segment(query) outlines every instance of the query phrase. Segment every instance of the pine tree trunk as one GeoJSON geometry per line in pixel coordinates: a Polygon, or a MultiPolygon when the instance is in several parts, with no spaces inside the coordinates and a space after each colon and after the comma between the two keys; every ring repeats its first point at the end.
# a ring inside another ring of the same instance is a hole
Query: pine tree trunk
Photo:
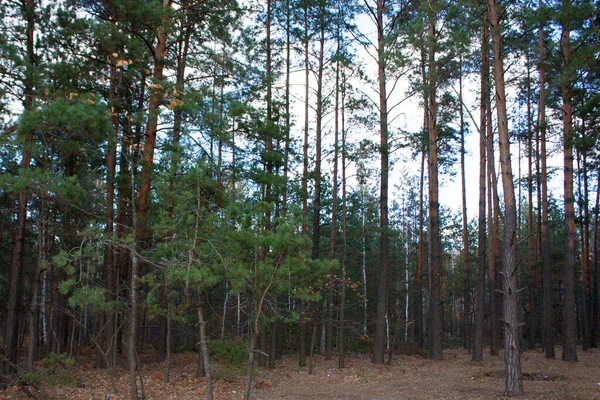
{"type": "Polygon", "coordinates": [[[346,285],[347,273],[346,268],[348,247],[347,240],[347,208],[346,185],[346,147],[345,124],[345,89],[341,95],[341,146],[342,186],[342,238],[343,246],[341,264],[341,279],[339,315],[338,330],[338,362],[339,368],[345,368],[345,325],[346,291],[346,285]]]}
{"type": "Polygon", "coordinates": [[[478,217],[478,263],[475,294],[476,298],[474,318],[474,336],[472,361],[479,362],[483,361],[484,334],[485,290],[486,246],[486,178],[487,174],[486,161],[487,143],[486,145],[487,122],[489,102],[489,47],[488,49],[489,38],[487,18],[487,11],[484,18],[482,37],[481,93],[480,106],[479,149],[479,194],[478,217]]]}
{"type": "Polygon", "coordinates": [[[314,183],[313,213],[312,236],[312,260],[319,259],[320,229],[321,195],[321,171],[323,108],[324,107],[323,90],[324,57],[325,47],[325,24],[324,17],[325,9],[320,9],[320,28],[319,47],[317,71],[316,106],[316,111],[315,120],[316,124],[315,133],[316,137],[315,144],[315,156],[314,183]]]}
{"type": "Polygon", "coordinates": [[[380,156],[381,160],[380,197],[380,263],[376,314],[373,355],[371,360],[375,364],[383,364],[386,341],[385,320],[387,309],[387,281],[389,257],[388,214],[388,174],[389,162],[387,108],[386,79],[386,60],[383,16],[384,12],[384,0],[377,0],[377,26],[378,46],[377,50],[378,60],[378,84],[380,128],[380,156]]]}
{"type": "MultiPolygon", "coordinates": [[[[17,216],[15,224],[14,241],[8,271],[8,292],[7,311],[4,323],[5,330],[4,343],[4,354],[6,359],[3,365],[3,373],[8,374],[15,371],[17,359],[18,336],[22,310],[21,298],[22,294],[26,228],[27,218],[28,192],[20,189],[17,204],[17,216]]],[[[23,0],[21,8],[23,16],[26,21],[26,66],[24,84],[24,97],[23,106],[25,110],[32,109],[35,81],[35,29],[36,4],[34,0],[23,0]]],[[[31,158],[31,150],[33,142],[33,132],[25,132],[24,137],[21,161],[18,172],[23,173],[30,168],[31,158]]]]}
{"type": "MultiPolygon", "coordinates": [[[[212,372],[210,366],[210,359],[208,347],[208,341],[206,333],[204,315],[203,308],[200,302],[197,307],[198,323],[199,327],[200,345],[202,356],[205,374],[204,374],[207,387],[206,390],[207,400],[213,400],[214,398],[212,382],[212,372]]],[[[199,301],[202,302],[201,298],[199,301]]]]}
{"type": "MultiPolygon", "coordinates": [[[[592,343],[597,346],[600,339],[600,286],[599,277],[600,261],[598,255],[598,247],[599,245],[598,238],[600,206],[600,190],[596,190],[595,211],[593,229],[593,238],[591,243],[592,251],[592,274],[594,285],[593,307],[592,320],[592,343]]],[[[600,167],[597,172],[597,188],[600,188],[600,167]]]]}
{"type": "Polygon", "coordinates": [[[538,317],[537,306],[537,263],[535,247],[534,223],[533,212],[533,134],[531,119],[532,112],[531,109],[531,81],[529,64],[529,54],[527,51],[527,150],[527,157],[528,167],[527,186],[528,198],[527,231],[529,278],[529,287],[528,348],[534,350],[537,337],[537,321],[538,317]]]}
{"type": "MultiPolygon", "coordinates": [[[[550,241],[549,218],[548,190],[547,157],[546,144],[547,140],[546,135],[545,96],[546,92],[545,83],[545,44],[543,26],[539,27],[539,76],[540,94],[538,107],[539,111],[538,121],[540,134],[540,157],[541,165],[540,178],[541,182],[542,234],[541,248],[542,258],[542,278],[543,282],[542,287],[542,322],[543,344],[546,358],[555,358],[554,339],[553,314],[553,275],[550,260],[550,241]]],[[[542,0],[539,0],[539,7],[543,7],[542,0]]]]}
{"type": "Polygon", "coordinates": [[[492,30],[492,36],[494,63],[495,96],[497,113],[500,157],[504,198],[504,229],[502,255],[503,263],[503,274],[502,278],[504,322],[505,327],[504,332],[505,384],[507,396],[516,396],[524,394],[520,358],[519,331],[518,315],[519,309],[517,279],[517,271],[516,252],[517,246],[516,221],[516,208],[511,160],[505,91],[499,4],[494,0],[488,0],[488,7],[489,17],[492,30]]]}
{"type": "Polygon", "coordinates": [[[463,99],[462,76],[462,57],[459,58],[459,102],[460,108],[459,112],[460,118],[460,141],[461,148],[460,152],[461,168],[462,215],[463,257],[463,275],[462,279],[463,287],[463,311],[462,318],[463,340],[463,348],[467,349],[471,349],[471,300],[469,238],[468,230],[467,211],[466,177],[465,168],[465,137],[464,120],[463,99]]]}
{"type": "MultiPolygon", "coordinates": [[[[308,239],[308,234],[307,222],[308,216],[308,149],[309,127],[309,91],[310,83],[309,44],[310,36],[309,32],[308,17],[309,10],[308,1],[304,5],[303,21],[304,25],[304,61],[305,73],[304,124],[303,153],[302,193],[302,225],[301,229],[303,238],[308,239]]],[[[306,335],[305,308],[305,304],[302,304],[300,312],[299,347],[299,367],[306,367],[306,335]]]]}
{"type": "Polygon", "coordinates": [[[40,280],[44,269],[45,253],[46,249],[45,240],[46,231],[45,226],[45,193],[40,193],[40,201],[38,217],[37,250],[36,270],[33,281],[32,290],[32,296],[28,328],[29,342],[27,360],[27,371],[30,373],[34,372],[34,363],[38,358],[39,329],[40,303],[39,299],[40,289],[40,280]]]}
{"type": "Polygon", "coordinates": [[[429,188],[429,260],[430,264],[429,277],[430,296],[429,309],[429,328],[428,332],[429,342],[429,358],[435,360],[442,360],[442,315],[443,311],[441,295],[441,274],[442,254],[440,232],[439,201],[438,174],[438,143],[436,90],[437,80],[435,53],[435,20],[431,10],[428,19],[428,105],[429,117],[428,121],[429,139],[429,162],[428,166],[429,188]]]}
{"type": "MultiPolygon", "coordinates": [[[[583,350],[586,350],[592,346],[592,334],[591,330],[592,320],[592,312],[591,307],[593,300],[591,297],[591,281],[590,260],[589,237],[589,215],[588,210],[589,198],[588,193],[589,189],[588,185],[587,152],[588,148],[584,148],[579,154],[581,157],[581,168],[578,168],[581,173],[583,181],[583,189],[580,181],[579,194],[583,193],[583,197],[580,202],[581,206],[579,207],[580,213],[581,251],[582,285],[583,339],[583,350]]],[[[582,131],[586,132],[585,121],[582,121],[582,131]]]]}
{"type": "MultiPolygon", "coordinates": [[[[565,223],[565,261],[563,273],[563,287],[564,293],[562,313],[563,351],[562,356],[563,361],[577,361],[576,345],[577,341],[577,325],[575,293],[575,218],[573,188],[573,110],[571,95],[571,77],[567,76],[563,78],[563,84],[561,93],[563,102],[563,132],[564,154],[564,201],[565,223]]],[[[563,22],[563,28],[561,36],[561,50],[564,69],[568,68],[571,56],[569,20],[563,22]]],[[[570,4],[569,0],[563,0],[563,7],[566,11],[570,4]]]]}
{"type": "Polygon", "coordinates": [[[490,342],[490,355],[497,356],[500,345],[500,340],[502,328],[500,321],[500,301],[499,297],[500,283],[499,275],[500,265],[500,231],[499,227],[500,213],[498,186],[495,169],[495,158],[494,153],[492,124],[491,107],[488,108],[487,129],[487,135],[488,147],[487,152],[488,164],[488,207],[489,211],[488,216],[489,234],[490,238],[488,262],[489,266],[489,310],[490,342]]]}

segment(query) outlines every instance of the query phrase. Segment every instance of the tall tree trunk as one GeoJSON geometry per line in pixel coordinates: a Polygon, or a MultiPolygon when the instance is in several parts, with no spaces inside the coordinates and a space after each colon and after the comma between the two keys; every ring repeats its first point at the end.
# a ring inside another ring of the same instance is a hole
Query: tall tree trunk
{"type": "MultiPolygon", "coordinates": [[[[166,15],[162,18],[161,25],[157,28],[156,35],[157,43],[153,50],[154,58],[153,85],[150,94],[148,116],[142,160],[142,168],[140,178],[140,183],[135,214],[134,233],[137,250],[144,248],[147,228],[147,218],[150,202],[150,193],[154,167],[154,153],[157,133],[159,108],[162,100],[163,89],[161,85],[163,80],[164,61],[167,45],[166,15]]],[[[135,254],[132,259],[130,282],[130,298],[131,304],[130,308],[129,337],[128,343],[129,351],[130,395],[132,399],[138,399],[136,380],[136,343],[138,303],[137,296],[138,282],[140,270],[139,258],[135,254]]],[[[163,0],[162,8],[165,13],[171,6],[172,0],[163,0]]],[[[132,188],[134,183],[132,178],[132,188]]]]}
{"type": "MultiPolygon", "coordinates": [[[[106,219],[105,234],[108,240],[104,250],[103,271],[103,275],[107,296],[107,300],[111,302],[115,300],[115,262],[116,254],[115,249],[111,242],[114,231],[114,211],[115,191],[116,169],[116,154],[118,138],[119,126],[120,105],[117,97],[117,88],[119,85],[119,76],[116,58],[111,57],[110,62],[110,80],[108,96],[108,103],[110,111],[110,119],[113,130],[110,134],[108,140],[106,160],[106,219]]],[[[108,312],[100,317],[103,332],[99,348],[97,354],[97,364],[100,365],[104,362],[104,354],[108,353],[112,344],[112,337],[114,333],[114,328],[112,312],[108,312]]]]}
{"type": "MultiPolygon", "coordinates": [[[[167,21],[165,16],[161,22],[161,26],[157,27],[156,36],[157,42],[153,50],[154,58],[153,85],[149,88],[151,89],[148,109],[148,118],[143,149],[142,166],[137,204],[137,215],[138,225],[136,235],[136,243],[141,246],[146,238],[147,224],[147,218],[150,201],[150,193],[154,167],[154,154],[158,124],[158,115],[163,96],[163,74],[167,44],[167,21]]],[[[172,0],[163,0],[164,13],[171,7],[172,0]]]]}
{"type": "MultiPolygon", "coordinates": [[[[587,212],[583,210],[587,210],[587,179],[585,175],[587,173],[585,156],[585,149],[576,149],[577,167],[577,186],[579,210],[578,220],[581,239],[580,257],[581,265],[581,284],[582,288],[579,303],[580,307],[579,311],[580,317],[579,327],[582,338],[582,350],[587,351],[590,346],[591,339],[589,311],[590,278],[589,255],[587,247],[589,244],[587,237],[586,222],[587,212]],[[584,183],[582,185],[582,175],[584,175],[584,183]]],[[[585,121],[582,122],[581,130],[585,133],[585,121]]]]}
{"type": "MultiPolygon", "coordinates": [[[[24,189],[19,191],[17,206],[17,216],[15,224],[14,241],[10,259],[8,279],[8,292],[7,311],[5,321],[4,352],[6,359],[2,366],[4,374],[14,373],[17,362],[17,354],[19,325],[22,309],[21,298],[22,294],[26,228],[27,218],[28,192],[24,189]]],[[[34,46],[35,42],[35,23],[36,5],[35,0],[23,0],[21,4],[21,12],[26,22],[26,63],[24,85],[24,97],[23,106],[25,110],[31,110],[33,103],[36,68],[36,58],[34,46]]],[[[30,168],[33,139],[33,132],[24,132],[24,137],[21,162],[19,168],[19,173],[23,174],[30,168]]]]}
{"type": "Polygon", "coordinates": [[[315,133],[316,137],[315,144],[315,160],[314,181],[313,215],[312,234],[312,259],[315,260],[319,258],[320,228],[321,196],[321,171],[322,139],[323,111],[324,104],[323,95],[323,81],[324,63],[325,41],[325,11],[323,7],[319,10],[320,16],[319,31],[320,29],[318,59],[316,89],[316,111],[315,120],[316,124],[315,133]]]}
{"type": "Polygon", "coordinates": [[[348,247],[347,238],[347,207],[346,184],[346,151],[345,116],[345,75],[344,78],[344,88],[341,94],[341,147],[342,187],[342,236],[343,246],[341,264],[341,277],[342,279],[340,291],[340,298],[338,330],[338,362],[339,368],[345,368],[345,326],[346,286],[347,272],[346,268],[348,247]]]}
{"type": "MultiPolygon", "coordinates": [[[[563,287],[564,293],[562,313],[563,351],[562,356],[563,361],[577,361],[576,345],[577,341],[577,326],[575,292],[575,218],[573,188],[573,128],[572,83],[572,77],[568,75],[562,77],[561,95],[563,102],[562,110],[563,114],[564,171],[564,201],[565,223],[565,261],[563,273],[563,287]]],[[[570,32],[570,23],[566,12],[570,6],[570,0],[563,0],[563,14],[561,41],[561,51],[563,63],[563,73],[567,74],[566,70],[569,66],[571,59],[570,32]]]]}
{"type": "Polygon", "coordinates": [[[474,320],[474,336],[472,361],[483,362],[484,332],[485,284],[486,250],[486,178],[487,174],[486,161],[487,142],[486,137],[488,121],[489,93],[489,30],[487,20],[487,12],[485,12],[484,19],[482,37],[482,43],[481,88],[480,111],[479,144],[479,190],[478,225],[478,261],[476,290],[475,294],[476,298],[474,320]]]}
{"type": "Polygon", "coordinates": [[[500,219],[500,210],[497,179],[495,169],[494,141],[493,137],[491,107],[488,108],[487,129],[487,139],[488,143],[487,156],[488,160],[487,164],[488,168],[488,207],[489,211],[488,216],[489,233],[490,239],[488,263],[489,265],[489,303],[490,347],[490,355],[497,356],[500,345],[500,340],[502,327],[500,323],[500,310],[499,287],[500,281],[499,277],[500,273],[500,229],[499,225],[500,219]]]}
{"type": "MultiPolygon", "coordinates": [[[[129,377],[130,383],[130,396],[132,400],[139,399],[137,387],[137,359],[136,340],[138,324],[138,289],[139,259],[137,251],[133,251],[130,275],[130,291],[129,295],[130,307],[128,331],[128,338],[127,342],[128,350],[127,354],[128,358],[129,377]]],[[[135,207],[132,211],[133,219],[133,229],[134,237],[137,237],[138,218],[135,207]]],[[[130,168],[131,180],[132,200],[134,197],[135,183],[134,176],[135,167],[131,164],[130,168]]]]}
{"type": "Polygon", "coordinates": [[[529,55],[527,51],[527,89],[526,93],[527,97],[527,160],[528,164],[527,191],[528,198],[527,231],[529,278],[529,306],[528,347],[534,350],[537,337],[537,320],[538,316],[537,307],[537,263],[535,247],[536,242],[534,232],[533,203],[533,133],[531,117],[532,113],[531,108],[531,85],[529,55]]]}
{"type": "Polygon", "coordinates": [[[386,82],[386,53],[384,31],[384,0],[377,0],[376,20],[377,26],[378,85],[380,128],[380,156],[381,160],[380,197],[380,266],[378,288],[377,306],[375,326],[374,345],[372,362],[376,364],[383,364],[386,341],[386,334],[385,327],[387,304],[387,280],[389,260],[388,208],[388,178],[389,174],[388,121],[386,82]]]}
{"type": "Polygon", "coordinates": [[[46,234],[45,197],[45,193],[41,192],[39,196],[40,201],[38,217],[37,248],[36,272],[34,276],[32,288],[32,296],[28,328],[29,342],[27,360],[27,371],[30,373],[34,372],[34,362],[38,360],[39,326],[40,306],[39,302],[40,286],[40,281],[43,271],[45,270],[44,266],[46,247],[46,234]]]}
{"type": "Polygon", "coordinates": [[[465,167],[465,136],[464,121],[463,98],[462,75],[462,55],[459,59],[459,100],[460,108],[459,112],[460,122],[460,143],[461,147],[460,151],[461,169],[462,208],[463,264],[463,313],[462,317],[463,339],[463,347],[466,349],[471,349],[471,299],[469,243],[467,212],[466,178],[465,167]]]}
{"type": "MultiPolygon", "coordinates": [[[[303,156],[302,193],[302,234],[303,238],[307,239],[308,235],[307,221],[308,217],[308,150],[309,124],[309,97],[310,79],[309,48],[310,38],[308,20],[309,6],[307,1],[304,5],[303,21],[304,25],[304,60],[305,76],[304,121],[303,156]]],[[[299,367],[306,367],[306,324],[304,316],[305,310],[301,310],[300,326],[299,333],[299,367]]]]}
{"type": "MultiPolygon", "coordinates": [[[[330,236],[329,259],[331,261],[335,260],[336,254],[335,247],[336,243],[337,227],[337,213],[338,191],[339,135],[339,112],[340,104],[339,100],[340,94],[340,60],[341,40],[338,26],[337,41],[337,51],[338,59],[336,63],[334,118],[334,150],[332,188],[332,203],[331,226],[330,236]]],[[[327,316],[326,339],[326,351],[325,356],[326,360],[331,360],[332,353],[333,331],[333,292],[334,288],[331,284],[328,295],[329,297],[328,305],[329,307],[327,316]]]]}
{"type": "Polygon", "coordinates": [[[519,330],[518,318],[519,306],[518,296],[516,251],[517,247],[516,222],[516,208],[511,160],[508,123],[506,104],[501,31],[500,20],[501,14],[496,0],[488,0],[488,7],[489,17],[492,29],[492,41],[493,45],[495,94],[497,114],[500,157],[505,208],[504,219],[504,228],[502,256],[503,260],[503,297],[504,325],[505,388],[507,396],[516,396],[524,394],[520,359],[519,330]]]}
{"type": "MultiPolygon", "coordinates": [[[[583,328],[584,337],[583,338],[583,349],[586,350],[592,346],[592,334],[591,330],[592,312],[591,307],[593,299],[591,297],[591,280],[589,238],[589,196],[587,160],[587,153],[588,149],[585,147],[578,153],[581,157],[581,167],[579,176],[583,175],[583,188],[580,187],[580,198],[583,191],[580,209],[581,253],[582,282],[583,328]]],[[[582,131],[586,133],[585,124],[585,120],[582,123],[582,131]]]]}
{"type": "MultiPolygon", "coordinates": [[[[417,268],[415,280],[415,321],[416,325],[415,330],[415,340],[419,348],[424,348],[424,338],[423,297],[423,283],[425,256],[425,236],[424,232],[425,218],[424,195],[425,167],[425,163],[427,151],[425,136],[421,140],[421,159],[419,189],[419,236],[418,253],[417,268]]],[[[423,84],[423,102],[424,106],[423,121],[423,133],[428,132],[429,120],[429,114],[428,95],[426,87],[427,78],[426,71],[426,52],[421,48],[421,77],[423,84]]]]}
{"type": "Polygon", "coordinates": [[[438,174],[438,151],[437,106],[436,93],[437,79],[435,55],[435,18],[431,9],[428,13],[428,92],[428,106],[429,116],[428,120],[429,140],[429,162],[428,167],[429,189],[429,261],[430,265],[429,276],[430,297],[429,308],[429,358],[435,360],[442,360],[442,322],[441,275],[442,254],[440,232],[439,201],[438,174]]]}
{"type": "MultiPolygon", "coordinates": [[[[592,247],[592,271],[594,287],[592,328],[593,336],[592,338],[593,344],[597,345],[600,338],[600,289],[599,275],[600,261],[598,255],[598,248],[599,244],[598,239],[598,231],[600,228],[599,224],[600,204],[600,190],[596,189],[596,195],[595,206],[594,208],[595,212],[593,230],[593,237],[591,245],[592,247]]],[[[600,188],[600,166],[597,171],[597,188],[600,188]]]]}
{"type": "MultiPolygon", "coordinates": [[[[542,231],[541,251],[542,255],[542,306],[543,312],[542,321],[543,343],[546,358],[555,358],[554,339],[553,314],[553,275],[550,260],[550,240],[549,217],[547,165],[546,134],[545,98],[546,93],[545,64],[545,41],[544,37],[543,26],[539,26],[539,78],[540,94],[538,107],[539,111],[538,121],[540,136],[541,187],[542,231]]],[[[539,0],[539,9],[543,7],[542,0],[539,0]]]]}

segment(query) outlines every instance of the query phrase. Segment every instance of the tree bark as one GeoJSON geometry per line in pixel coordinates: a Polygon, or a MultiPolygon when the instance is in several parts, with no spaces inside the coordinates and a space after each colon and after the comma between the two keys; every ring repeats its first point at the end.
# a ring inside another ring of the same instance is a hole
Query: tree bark
{"type": "MultiPolygon", "coordinates": [[[[565,252],[563,276],[563,286],[564,294],[562,312],[563,350],[562,357],[563,361],[577,361],[576,345],[577,341],[577,325],[575,293],[575,218],[573,188],[573,128],[572,83],[572,77],[567,75],[562,78],[563,83],[561,89],[563,118],[564,168],[564,201],[565,223],[565,252]]],[[[563,63],[563,74],[567,74],[566,70],[571,60],[570,31],[568,18],[565,12],[562,23],[561,44],[561,51],[563,63]]],[[[566,12],[570,4],[570,0],[563,0],[563,8],[566,12]]]]}
{"type": "Polygon", "coordinates": [[[501,13],[497,0],[488,0],[488,7],[489,17],[492,29],[492,40],[493,46],[495,94],[497,112],[499,144],[503,191],[505,204],[503,246],[502,250],[503,266],[503,300],[504,322],[505,389],[508,396],[517,396],[524,394],[520,359],[519,330],[518,318],[519,306],[519,293],[517,285],[517,272],[516,251],[517,247],[516,222],[516,208],[513,177],[511,163],[510,145],[506,104],[501,32],[500,19],[501,13]]]}
{"type": "Polygon", "coordinates": [[[487,20],[487,12],[485,12],[482,33],[482,48],[481,83],[480,116],[479,139],[479,193],[478,216],[478,262],[476,290],[475,294],[476,298],[474,320],[474,336],[472,361],[477,362],[483,361],[484,334],[485,284],[486,254],[486,178],[487,174],[486,161],[486,152],[487,148],[486,141],[488,109],[489,105],[489,30],[487,20]]]}
{"type": "MultiPolygon", "coordinates": [[[[543,26],[539,27],[539,85],[540,87],[538,127],[540,134],[541,187],[542,229],[542,240],[541,244],[542,262],[542,321],[543,343],[546,358],[555,358],[554,339],[553,314],[553,275],[550,260],[550,241],[549,218],[548,187],[546,136],[546,123],[545,106],[546,102],[545,55],[545,41],[544,37],[543,26]]],[[[542,0],[539,0],[539,8],[543,7],[542,0]]]]}
{"type": "MultiPolygon", "coordinates": [[[[345,89],[341,94],[341,146],[342,186],[342,238],[343,246],[341,264],[341,277],[342,279],[340,291],[340,298],[338,330],[338,362],[339,368],[345,368],[345,324],[346,290],[346,285],[347,273],[346,268],[348,247],[347,240],[347,204],[346,181],[346,147],[345,124],[345,89]]],[[[345,78],[344,83],[345,86],[345,78]]]]}
{"type": "Polygon", "coordinates": [[[381,161],[380,194],[380,262],[376,318],[375,324],[374,345],[372,360],[373,364],[383,364],[386,341],[385,321],[387,306],[387,281],[389,258],[388,213],[388,183],[389,175],[388,120],[386,81],[386,62],[384,28],[384,0],[377,0],[376,19],[377,29],[378,83],[380,130],[380,157],[381,161]]]}
{"type": "Polygon", "coordinates": [[[429,188],[429,261],[430,265],[429,276],[430,299],[429,306],[429,358],[435,360],[442,360],[442,315],[443,309],[441,295],[441,274],[442,254],[440,232],[439,201],[438,172],[438,148],[437,109],[436,91],[437,81],[435,54],[435,19],[431,9],[428,14],[428,100],[429,162],[428,166],[429,188]]]}
{"type": "Polygon", "coordinates": [[[529,304],[528,349],[534,349],[537,342],[537,321],[538,317],[537,306],[537,263],[535,247],[536,242],[534,232],[533,203],[533,132],[531,118],[531,85],[529,61],[529,52],[527,52],[527,88],[526,92],[527,98],[527,156],[528,168],[527,185],[528,199],[527,222],[527,231],[529,278],[529,304]]]}
{"type": "Polygon", "coordinates": [[[467,214],[466,174],[465,171],[465,136],[464,121],[463,98],[462,73],[462,56],[459,59],[459,100],[460,108],[459,112],[460,124],[460,143],[461,181],[462,203],[462,220],[463,258],[463,311],[462,318],[463,340],[463,348],[467,349],[471,349],[471,298],[469,240],[467,214]]]}
{"type": "MultiPolygon", "coordinates": [[[[302,225],[301,229],[303,238],[308,239],[308,229],[307,225],[308,213],[308,151],[309,125],[309,92],[310,82],[309,45],[310,37],[308,21],[309,5],[305,1],[304,6],[303,20],[304,26],[304,64],[305,72],[304,125],[303,152],[302,194],[302,225]]],[[[305,310],[301,310],[300,326],[299,333],[299,367],[306,367],[306,331],[305,310]]]]}
{"type": "MultiPolygon", "coordinates": [[[[4,351],[6,359],[3,365],[4,375],[15,371],[17,359],[18,335],[22,309],[21,298],[22,294],[26,228],[27,218],[28,193],[24,190],[20,190],[17,203],[17,216],[15,224],[14,241],[10,259],[8,279],[8,293],[7,310],[5,322],[4,351]]],[[[36,5],[35,0],[22,0],[21,11],[26,22],[26,67],[24,81],[24,95],[23,106],[26,111],[32,109],[35,83],[35,69],[36,63],[35,46],[35,23],[36,5]]],[[[22,157],[19,167],[20,174],[29,169],[31,161],[31,151],[33,143],[33,132],[25,132],[23,144],[22,157]]]]}

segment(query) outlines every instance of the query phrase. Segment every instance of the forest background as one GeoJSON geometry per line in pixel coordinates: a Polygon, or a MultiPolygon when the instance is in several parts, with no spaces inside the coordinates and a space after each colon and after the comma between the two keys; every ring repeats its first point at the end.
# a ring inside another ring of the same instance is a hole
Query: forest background
{"type": "Polygon", "coordinates": [[[371,351],[373,363],[391,362],[394,352],[424,348],[431,359],[441,359],[443,346],[460,345],[472,350],[473,360],[482,360],[484,344],[505,353],[507,394],[523,393],[519,351],[540,345],[551,359],[559,341],[566,361],[577,361],[577,343],[585,350],[598,344],[600,300],[598,278],[598,86],[599,82],[598,3],[590,0],[553,2],[402,1],[268,0],[262,2],[65,0],[56,2],[21,0],[2,2],[0,50],[1,168],[0,298],[8,305],[3,310],[3,374],[35,370],[35,362],[49,353],[75,355],[87,345],[96,349],[98,365],[114,377],[120,353],[127,356],[132,398],[139,397],[139,352],[151,347],[165,360],[167,380],[172,351],[199,350],[199,373],[211,381],[210,360],[218,346],[248,350],[247,391],[249,397],[255,355],[260,366],[272,366],[284,352],[297,352],[300,365],[310,364],[315,351],[330,359],[336,349],[341,368],[347,351],[371,351]],[[440,191],[452,179],[460,188],[440,191]]]}

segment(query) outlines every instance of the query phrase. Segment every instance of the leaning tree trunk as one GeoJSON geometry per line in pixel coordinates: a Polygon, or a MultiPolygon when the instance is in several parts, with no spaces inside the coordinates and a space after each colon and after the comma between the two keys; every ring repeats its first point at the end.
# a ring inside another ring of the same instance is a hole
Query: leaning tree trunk
{"type": "Polygon", "coordinates": [[[489,17],[492,29],[492,40],[493,46],[495,94],[497,112],[500,158],[505,207],[503,245],[502,251],[503,265],[503,305],[505,329],[504,334],[505,380],[506,393],[509,397],[524,394],[520,358],[519,331],[518,319],[519,305],[519,293],[517,285],[517,271],[516,252],[518,244],[516,230],[516,208],[510,149],[506,103],[500,19],[501,16],[497,0],[488,0],[488,7],[489,17]]]}

